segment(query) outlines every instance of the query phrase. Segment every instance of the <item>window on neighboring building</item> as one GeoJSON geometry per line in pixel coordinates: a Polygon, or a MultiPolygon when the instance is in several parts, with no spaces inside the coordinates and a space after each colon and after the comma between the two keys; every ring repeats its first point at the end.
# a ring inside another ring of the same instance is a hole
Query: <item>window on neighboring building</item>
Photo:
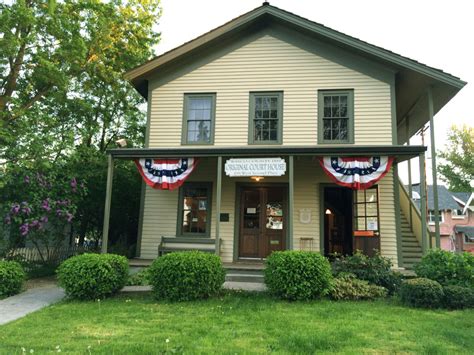
{"type": "Polygon", "coordinates": [[[464,219],[466,215],[462,209],[456,209],[451,211],[452,217],[454,219],[464,219]]]}
{"type": "Polygon", "coordinates": [[[210,237],[211,205],[211,183],[186,183],[180,187],[179,195],[178,216],[178,227],[177,236],[195,236],[210,237]]]}
{"type": "Polygon", "coordinates": [[[212,144],[214,139],[215,102],[216,94],[185,94],[184,101],[183,135],[182,140],[182,144],[212,144]]]}
{"type": "Polygon", "coordinates": [[[260,93],[250,93],[250,106],[249,129],[249,144],[281,144],[282,140],[283,92],[270,92],[260,93]]]}
{"type": "Polygon", "coordinates": [[[320,90],[318,93],[318,143],[354,143],[354,120],[353,97],[353,90],[336,90],[332,91],[320,90]]]}
{"type": "MultiPolygon", "coordinates": [[[[435,215],[434,210],[429,210],[428,213],[428,220],[429,224],[435,224],[435,215]]],[[[442,223],[444,222],[444,216],[442,211],[439,211],[439,222],[442,223]]]]}
{"type": "Polygon", "coordinates": [[[474,243],[474,236],[468,235],[469,234],[464,234],[464,243],[470,243],[468,244],[474,243]]]}

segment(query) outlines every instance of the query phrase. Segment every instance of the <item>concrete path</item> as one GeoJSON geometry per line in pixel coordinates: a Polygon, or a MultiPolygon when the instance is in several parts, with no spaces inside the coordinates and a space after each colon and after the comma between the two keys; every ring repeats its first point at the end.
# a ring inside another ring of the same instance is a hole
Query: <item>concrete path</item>
{"type": "MultiPolygon", "coordinates": [[[[266,291],[266,286],[262,283],[244,282],[240,282],[226,281],[223,287],[226,289],[238,290],[253,291],[266,291]]],[[[146,292],[151,291],[151,286],[125,286],[120,292],[146,292]]]]}
{"type": "Polygon", "coordinates": [[[23,293],[1,300],[0,301],[0,325],[4,324],[23,317],[28,314],[36,311],[49,305],[59,301],[64,297],[64,290],[57,286],[55,282],[42,282],[28,289],[23,293]]]}

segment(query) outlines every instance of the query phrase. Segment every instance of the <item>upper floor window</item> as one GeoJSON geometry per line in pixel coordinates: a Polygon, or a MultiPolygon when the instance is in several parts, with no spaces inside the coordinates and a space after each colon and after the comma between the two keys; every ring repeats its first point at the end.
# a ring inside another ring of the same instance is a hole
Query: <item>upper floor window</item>
{"type": "Polygon", "coordinates": [[[318,139],[319,143],[354,143],[354,125],[353,90],[320,90],[318,93],[318,139]]]}
{"type": "MultiPolygon", "coordinates": [[[[429,210],[428,213],[428,220],[429,224],[435,224],[436,218],[435,220],[435,215],[434,210],[429,210]]],[[[439,211],[439,222],[442,223],[444,222],[444,215],[442,211],[439,211]]]]}
{"type": "Polygon", "coordinates": [[[182,144],[213,144],[214,136],[215,106],[216,94],[185,94],[184,101],[183,133],[182,140],[182,144]]]}
{"type": "Polygon", "coordinates": [[[249,136],[249,144],[281,144],[282,140],[283,92],[266,92],[264,93],[251,93],[250,98],[249,136]]]}
{"type": "Polygon", "coordinates": [[[465,211],[461,209],[453,209],[451,212],[453,220],[454,219],[464,219],[466,215],[467,214],[463,212],[465,211]]]}

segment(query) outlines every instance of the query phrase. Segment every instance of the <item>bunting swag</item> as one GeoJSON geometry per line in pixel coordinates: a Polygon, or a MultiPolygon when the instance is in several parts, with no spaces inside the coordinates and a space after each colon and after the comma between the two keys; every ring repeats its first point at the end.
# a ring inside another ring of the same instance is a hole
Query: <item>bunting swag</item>
{"type": "Polygon", "coordinates": [[[168,190],[172,190],[181,186],[195,168],[198,162],[197,158],[165,159],[159,159],[143,158],[141,159],[136,159],[135,163],[146,184],[155,189],[168,190]]]}
{"type": "Polygon", "coordinates": [[[325,172],[336,184],[358,190],[368,189],[383,177],[389,171],[393,161],[393,157],[381,156],[383,157],[376,156],[372,157],[326,157],[318,158],[321,166],[325,172]]]}

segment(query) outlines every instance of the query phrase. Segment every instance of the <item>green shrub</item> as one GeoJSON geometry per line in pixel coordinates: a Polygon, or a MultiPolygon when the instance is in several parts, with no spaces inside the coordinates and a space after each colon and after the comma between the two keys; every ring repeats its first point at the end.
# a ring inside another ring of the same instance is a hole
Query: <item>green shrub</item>
{"type": "Polygon", "coordinates": [[[342,274],[334,279],[332,288],[330,293],[330,297],[335,300],[370,300],[378,298],[387,297],[388,291],[383,287],[369,284],[367,281],[358,279],[352,274],[342,274]]]}
{"type": "Polygon", "coordinates": [[[126,285],[129,286],[143,286],[148,285],[150,284],[149,277],[149,270],[150,269],[146,268],[134,274],[130,275],[129,276],[126,285]]]}
{"type": "Polygon", "coordinates": [[[402,279],[402,275],[391,270],[392,264],[391,260],[378,254],[374,256],[370,257],[358,251],[353,256],[337,256],[332,263],[332,268],[334,276],[337,276],[342,273],[352,273],[359,279],[367,281],[372,284],[386,288],[391,295],[396,292],[400,286],[402,279]]]}
{"type": "Polygon", "coordinates": [[[153,290],[154,296],[158,299],[165,299],[173,301],[182,301],[207,298],[217,294],[220,291],[225,280],[225,272],[220,259],[217,255],[198,251],[192,251],[188,252],[176,252],[167,254],[155,260],[149,268],[149,280],[153,290]]]}
{"type": "Polygon", "coordinates": [[[313,299],[327,294],[330,290],[332,279],[331,271],[329,261],[319,253],[299,251],[278,251],[272,253],[267,259],[265,273],[264,271],[265,282],[270,292],[279,297],[290,300],[306,300],[313,299]]]}
{"type": "Polygon", "coordinates": [[[415,270],[418,276],[428,278],[436,281],[445,286],[450,285],[455,285],[469,287],[474,287],[474,255],[467,253],[459,254],[437,249],[431,251],[423,257],[420,263],[416,265],[415,270]]]}
{"type": "Polygon", "coordinates": [[[21,291],[26,275],[23,269],[20,264],[14,261],[4,261],[0,260],[0,298],[1,298],[17,294],[21,291]]]}
{"type": "Polygon", "coordinates": [[[400,288],[399,294],[402,302],[407,305],[415,307],[432,308],[441,307],[444,297],[443,287],[436,281],[425,278],[413,278],[415,279],[410,279],[403,282],[400,288]]]}
{"type": "Polygon", "coordinates": [[[447,286],[443,287],[444,295],[444,301],[443,303],[444,307],[451,309],[458,309],[469,308],[474,307],[474,289],[460,286],[452,285],[447,286]]]}
{"type": "Polygon", "coordinates": [[[125,257],[113,254],[84,254],[69,258],[60,265],[57,272],[59,283],[65,290],[67,296],[75,299],[86,300],[100,299],[116,293],[125,285],[128,277],[128,262],[125,257]]]}

